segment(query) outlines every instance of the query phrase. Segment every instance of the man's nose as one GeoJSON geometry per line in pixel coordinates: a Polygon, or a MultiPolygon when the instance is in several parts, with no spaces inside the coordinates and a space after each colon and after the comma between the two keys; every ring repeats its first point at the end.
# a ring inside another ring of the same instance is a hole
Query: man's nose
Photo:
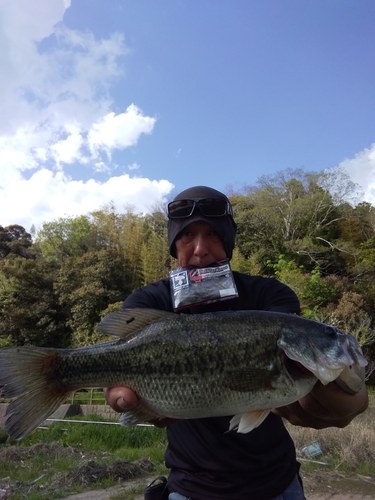
{"type": "Polygon", "coordinates": [[[203,236],[197,235],[194,240],[194,254],[200,257],[207,255],[208,251],[208,244],[207,239],[203,236]]]}

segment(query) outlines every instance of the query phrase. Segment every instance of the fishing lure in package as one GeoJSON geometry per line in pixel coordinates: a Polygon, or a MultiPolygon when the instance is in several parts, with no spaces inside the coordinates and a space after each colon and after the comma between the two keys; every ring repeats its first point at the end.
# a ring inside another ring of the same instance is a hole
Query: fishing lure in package
{"type": "Polygon", "coordinates": [[[237,289],[228,259],[224,259],[208,267],[198,268],[191,266],[179,268],[170,272],[171,287],[173,307],[175,311],[195,305],[225,300],[238,297],[237,289]]]}

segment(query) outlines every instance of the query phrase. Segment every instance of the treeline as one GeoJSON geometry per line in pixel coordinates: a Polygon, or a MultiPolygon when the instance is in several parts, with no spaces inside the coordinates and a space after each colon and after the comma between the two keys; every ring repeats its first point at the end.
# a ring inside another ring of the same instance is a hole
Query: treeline
{"type": "MultiPolygon", "coordinates": [[[[167,219],[163,207],[148,215],[138,215],[129,210],[121,215],[110,205],[87,215],[74,218],[63,218],[44,224],[39,232],[33,236],[18,224],[0,228],[0,346],[30,344],[43,346],[66,347],[86,345],[103,339],[96,328],[101,318],[110,311],[120,307],[123,300],[138,287],[166,276],[177,262],[169,256],[166,234],[167,219]]],[[[234,207],[234,216],[238,226],[237,244],[232,261],[232,268],[246,273],[277,277],[294,289],[300,299],[304,316],[335,325],[347,332],[355,334],[370,352],[375,330],[375,207],[365,202],[348,203],[356,194],[356,187],[340,169],[310,174],[300,170],[288,170],[258,180],[257,185],[227,192],[234,207]]]]}

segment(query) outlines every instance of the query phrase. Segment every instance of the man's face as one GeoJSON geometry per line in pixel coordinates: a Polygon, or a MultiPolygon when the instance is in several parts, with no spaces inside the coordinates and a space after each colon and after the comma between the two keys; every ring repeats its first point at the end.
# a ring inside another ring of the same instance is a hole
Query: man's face
{"type": "Polygon", "coordinates": [[[192,266],[199,267],[205,267],[215,262],[226,258],[226,253],[222,242],[215,231],[206,223],[202,221],[198,221],[190,224],[181,232],[175,242],[177,258],[180,267],[192,266]]]}

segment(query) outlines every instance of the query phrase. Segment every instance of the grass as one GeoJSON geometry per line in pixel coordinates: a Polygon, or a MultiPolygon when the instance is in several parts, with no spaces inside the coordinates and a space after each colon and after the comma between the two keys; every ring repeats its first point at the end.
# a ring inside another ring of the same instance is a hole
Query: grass
{"type": "Polygon", "coordinates": [[[152,426],[148,427],[125,427],[118,425],[118,420],[105,418],[99,415],[92,414],[84,416],[75,416],[67,419],[63,422],[55,422],[46,430],[37,430],[21,441],[24,445],[29,445],[42,440],[47,443],[52,441],[66,445],[78,447],[84,446],[85,449],[92,450],[113,452],[121,448],[132,448],[151,447],[165,438],[165,429],[159,429],[152,426]],[[96,422],[99,424],[69,422],[69,420],[96,422]],[[107,422],[114,425],[103,425],[98,422],[107,422]]]}
{"type": "MultiPolygon", "coordinates": [[[[355,473],[365,475],[375,476],[375,407],[369,407],[367,411],[356,418],[345,429],[333,428],[318,430],[293,426],[287,423],[285,423],[295,443],[298,452],[305,445],[315,441],[319,442],[322,451],[322,455],[311,459],[330,463],[329,468],[333,470],[339,470],[346,473],[355,473]]],[[[310,462],[304,462],[303,466],[305,470],[314,470],[317,466],[310,462]]],[[[298,453],[299,456],[303,457],[302,453],[298,453]]]]}
{"type": "MultiPolygon", "coordinates": [[[[166,436],[165,429],[150,427],[125,427],[118,425],[114,425],[70,423],[68,418],[66,421],[53,423],[47,430],[37,430],[21,441],[23,446],[29,446],[40,442],[60,444],[65,447],[69,446],[82,450],[94,452],[108,453],[125,460],[133,461],[148,456],[156,464],[163,463],[166,444],[166,436]]],[[[89,415],[82,417],[72,417],[71,420],[107,422],[117,424],[116,420],[106,419],[97,415],[89,415]]]]}

